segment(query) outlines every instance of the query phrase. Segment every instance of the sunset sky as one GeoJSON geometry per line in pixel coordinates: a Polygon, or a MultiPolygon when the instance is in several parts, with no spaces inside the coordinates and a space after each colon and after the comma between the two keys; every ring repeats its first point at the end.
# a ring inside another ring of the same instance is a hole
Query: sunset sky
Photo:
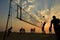
{"type": "MultiPolygon", "coordinates": [[[[11,23],[13,28],[12,30],[13,32],[19,32],[19,29],[22,27],[26,29],[26,32],[30,32],[30,30],[31,28],[35,28],[36,29],[36,32],[40,32],[41,33],[42,31],[41,31],[42,25],[43,23],[40,23],[46,21],[47,22],[45,26],[45,29],[44,29],[47,34],[49,32],[49,29],[48,29],[50,25],[50,21],[51,21],[52,17],[54,14],[55,16],[60,19],[60,0],[13,0],[11,4],[12,6],[11,6],[12,8],[11,8],[11,14],[13,15],[11,16],[9,21],[8,29],[11,25],[11,23]],[[28,14],[22,11],[22,19],[24,19],[26,21],[30,22],[30,23],[33,23],[34,25],[32,25],[23,21],[21,21],[16,18],[16,13],[18,12],[16,11],[17,10],[16,4],[20,5],[22,8],[26,10],[26,12],[28,12],[29,14],[28,14]],[[45,16],[45,20],[43,19],[43,16],[45,16]],[[40,27],[33,26],[36,25],[40,27]],[[20,2],[20,1],[22,1],[20,2]],[[22,3],[20,4],[20,3],[22,3]],[[32,15],[30,16],[30,15],[32,15]],[[13,19],[11,20],[11,19],[13,19]],[[31,16],[32,16],[32,17],[31,16]],[[12,22],[11,22],[12,21],[12,22]]],[[[9,11],[9,2],[10,0],[0,0],[0,31],[4,31],[6,27],[6,22],[8,17],[8,11],[9,11]]],[[[52,30],[55,30],[52,28],[52,30]]],[[[52,31],[54,33],[54,31],[52,31]]]]}

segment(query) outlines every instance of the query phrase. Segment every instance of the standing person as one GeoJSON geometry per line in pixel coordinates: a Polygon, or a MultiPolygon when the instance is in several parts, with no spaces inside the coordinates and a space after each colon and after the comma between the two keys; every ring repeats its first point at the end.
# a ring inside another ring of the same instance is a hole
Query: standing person
{"type": "Polygon", "coordinates": [[[31,28],[31,33],[35,33],[35,28],[31,28]]]}
{"type": "Polygon", "coordinates": [[[25,29],[23,28],[21,28],[20,31],[20,33],[25,33],[25,29]]]}
{"type": "Polygon", "coordinates": [[[46,23],[45,18],[45,16],[43,16],[43,20],[44,22],[42,28],[42,32],[45,33],[44,28],[46,23]]]}
{"type": "Polygon", "coordinates": [[[53,23],[55,33],[57,37],[57,40],[60,40],[60,24],[59,26],[60,21],[57,17],[56,19],[56,16],[53,16],[53,20],[52,18],[51,23],[49,30],[50,33],[52,29],[52,25],[53,23]]]}

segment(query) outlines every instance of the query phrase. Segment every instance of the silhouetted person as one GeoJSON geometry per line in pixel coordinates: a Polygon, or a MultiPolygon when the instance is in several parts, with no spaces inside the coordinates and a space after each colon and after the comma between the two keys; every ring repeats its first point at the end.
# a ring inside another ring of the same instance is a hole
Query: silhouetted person
{"type": "Polygon", "coordinates": [[[54,30],[57,37],[57,40],[60,40],[60,24],[59,26],[60,20],[55,17],[57,16],[53,16],[53,20],[52,18],[51,23],[49,30],[50,33],[52,29],[52,23],[54,26],[54,30]]]}
{"type": "Polygon", "coordinates": [[[44,28],[44,27],[46,23],[47,22],[44,22],[42,28],[43,33],[45,33],[44,28]]]}
{"type": "Polygon", "coordinates": [[[33,28],[32,30],[31,28],[31,33],[35,33],[35,28],[33,28]]]}
{"type": "Polygon", "coordinates": [[[23,28],[21,28],[20,31],[20,33],[25,33],[25,29],[23,28]]]}
{"type": "Polygon", "coordinates": [[[12,31],[12,27],[11,26],[8,30],[8,32],[7,36],[9,36],[12,31]]]}
{"type": "Polygon", "coordinates": [[[42,27],[42,32],[45,33],[44,28],[45,27],[46,21],[44,21],[45,20],[45,17],[43,16],[44,20],[43,19],[44,22],[42,27]]]}

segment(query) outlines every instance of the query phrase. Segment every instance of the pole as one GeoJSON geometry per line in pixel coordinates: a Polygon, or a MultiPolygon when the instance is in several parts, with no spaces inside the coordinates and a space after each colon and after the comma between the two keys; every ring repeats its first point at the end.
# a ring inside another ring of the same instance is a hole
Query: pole
{"type": "Polygon", "coordinates": [[[22,3],[21,2],[23,1],[21,0],[20,1],[20,6],[21,4],[20,10],[20,19],[21,21],[22,13],[22,3]]]}
{"type": "Polygon", "coordinates": [[[20,21],[22,17],[22,8],[20,6],[20,21]]]}
{"type": "Polygon", "coordinates": [[[4,35],[3,40],[5,40],[7,33],[8,24],[10,16],[11,8],[11,4],[12,0],[10,0],[9,9],[7,21],[6,27],[4,35]]]}
{"type": "Polygon", "coordinates": [[[17,6],[17,19],[18,17],[18,4],[17,6]]]}

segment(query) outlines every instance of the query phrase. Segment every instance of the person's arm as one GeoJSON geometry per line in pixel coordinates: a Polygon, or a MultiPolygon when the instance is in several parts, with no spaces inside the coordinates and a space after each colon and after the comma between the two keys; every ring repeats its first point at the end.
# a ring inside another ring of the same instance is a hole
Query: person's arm
{"type": "Polygon", "coordinates": [[[60,18],[59,20],[59,27],[60,25],[60,18]]]}
{"type": "Polygon", "coordinates": [[[49,32],[51,32],[52,28],[52,22],[51,20],[50,29],[49,27],[49,32]]]}
{"type": "Polygon", "coordinates": [[[59,22],[60,24],[60,20],[59,18],[59,22]]]}

